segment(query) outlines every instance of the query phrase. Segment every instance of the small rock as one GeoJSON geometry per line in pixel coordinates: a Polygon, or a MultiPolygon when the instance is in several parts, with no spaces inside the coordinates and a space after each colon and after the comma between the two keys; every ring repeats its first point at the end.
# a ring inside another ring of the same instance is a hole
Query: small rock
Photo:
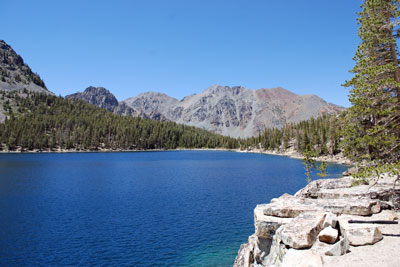
{"type": "Polygon", "coordinates": [[[335,243],[338,237],[338,231],[330,226],[326,227],[328,228],[323,229],[320,233],[318,237],[321,242],[325,242],[326,243],[331,244],[335,243]]]}

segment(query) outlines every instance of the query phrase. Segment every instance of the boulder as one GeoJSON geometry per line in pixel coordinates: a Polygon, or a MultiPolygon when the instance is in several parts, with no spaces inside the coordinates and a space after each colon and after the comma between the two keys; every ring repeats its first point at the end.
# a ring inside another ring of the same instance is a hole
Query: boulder
{"type": "Polygon", "coordinates": [[[323,228],[325,228],[329,226],[333,227],[331,228],[336,228],[338,221],[338,219],[336,215],[331,212],[328,212],[326,215],[323,226],[323,228]]]}
{"type": "Polygon", "coordinates": [[[345,198],[341,199],[308,199],[308,201],[312,201],[322,210],[331,212],[337,214],[346,214],[367,216],[372,214],[377,213],[381,210],[380,201],[378,200],[373,200],[366,198],[345,198]]]}
{"type": "Polygon", "coordinates": [[[372,224],[356,224],[348,223],[349,219],[358,220],[363,220],[367,221],[372,220],[383,216],[376,215],[368,217],[342,215],[338,217],[339,219],[340,230],[343,235],[348,238],[350,245],[355,246],[372,245],[379,241],[383,238],[380,229],[376,225],[372,224]]]}
{"type": "Polygon", "coordinates": [[[292,248],[298,249],[307,248],[311,247],[315,241],[322,227],[326,215],[324,212],[320,212],[305,212],[301,214],[295,218],[289,223],[280,227],[276,232],[277,237],[286,245],[292,248]]]}
{"type": "Polygon", "coordinates": [[[327,226],[329,227],[323,229],[320,233],[318,237],[318,239],[322,242],[326,243],[331,244],[335,243],[338,237],[338,230],[335,229],[330,226],[327,226]]]}
{"type": "Polygon", "coordinates": [[[286,218],[293,218],[306,211],[316,211],[322,209],[313,202],[303,198],[299,198],[286,194],[285,194],[278,199],[273,199],[270,204],[265,205],[263,211],[264,215],[271,216],[286,218]]]}
{"type": "Polygon", "coordinates": [[[374,226],[365,226],[363,227],[356,227],[350,228],[345,230],[345,236],[348,238],[350,245],[355,246],[371,245],[374,244],[379,241],[383,238],[382,234],[378,227],[374,226]]]}
{"type": "Polygon", "coordinates": [[[365,216],[377,213],[381,210],[380,201],[376,199],[372,200],[368,198],[351,197],[340,199],[341,198],[327,199],[314,199],[284,195],[285,196],[273,200],[272,203],[268,204],[262,206],[264,215],[286,218],[293,218],[304,212],[327,211],[337,214],[344,214],[361,215],[365,216]]]}

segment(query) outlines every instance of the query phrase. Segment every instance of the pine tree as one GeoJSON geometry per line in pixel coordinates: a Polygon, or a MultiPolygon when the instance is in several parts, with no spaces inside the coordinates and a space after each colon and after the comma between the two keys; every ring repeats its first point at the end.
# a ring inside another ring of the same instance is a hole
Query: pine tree
{"type": "Polygon", "coordinates": [[[361,42],[354,58],[356,65],[351,71],[355,76],[344,84],[351,89],[349,99],[353,106],[347,112],[345,118],[343,147],[346,155],[357,162],[365,162],[361,167],[361,175],[378,174],[385,171],[390,171],[398,174],[400,155],[400,72],[396,42],[399,29],[397,21],[400,13],[399,9],[400,5],[398,0],[366,0],[362,6],[362,10],[359,14],[358,23],[360,24],[359,35],[361,42]]]}

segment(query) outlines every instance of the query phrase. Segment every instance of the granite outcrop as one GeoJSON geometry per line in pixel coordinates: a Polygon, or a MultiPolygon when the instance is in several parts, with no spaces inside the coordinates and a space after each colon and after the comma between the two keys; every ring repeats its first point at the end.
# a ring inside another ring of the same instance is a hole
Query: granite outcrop
{"type": "Polygon", "coordinates": [[[371,180],[371,185],[351,186],[354,179],[350,176],[337,179],[327,179],[313,181],[294,195],[285,194],[278,198],[272,199],[270,203],[257,205],[254,212],[255,233],[249,237],[248,243],[241,245],[233,266],[364,266],[367,260],[370,266],[376,266],[381,262],[386,262],[388,266],[396,266],[400,259],[396,249],[400,249],[399,235],[400,229],[398,222],[400,202],[400,188],[392,186],[396,177],[385,175],[371,180]]]}

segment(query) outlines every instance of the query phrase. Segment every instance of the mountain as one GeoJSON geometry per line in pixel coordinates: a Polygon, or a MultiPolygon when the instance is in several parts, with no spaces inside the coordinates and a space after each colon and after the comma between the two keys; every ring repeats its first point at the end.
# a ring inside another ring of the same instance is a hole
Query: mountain
{"type": "Polygon", "coordinates": [[[34,73],[24,61],[21,56],[16,53],[4,40],[0,40],[0,95],[1,93],[0,102],[0,122],[4,121],[7,116],[12,112],[17,112],[18,108],[13,97],[7,97],[10,92],[21,97],[26,97],[28,92],[42,92],[48,94],[53,94],[47,89],[45,84],[38,74],[34,73]]]}
{"type": "MultiPolygon", "coordinates": [[[[340,113],[344,108],[328,103],[315,95],[297,95],[283,88],[261,89],[255,90],[247,89],[241,86],[233,87],[214,85],[201,93],[192,95],[179,100],[162,93],[152,92],[147,92],[120,102],[116,98],[111,92],[102,87],[88,87],[85,91],[66,96],[67,99],[80,99],[96,106],[110,111],[120,115],[148,118],[163,121],[170,121],[198,127],[220,134],[233,137],[248,137],[255,136],[264,131],[265,128],[281,128],[287,123],[301,121],[327,113],[340,113]]],[[[39,75],[35,74],[19,55],[6,42],[0,40],[0,92],[2,96],[0,100],[0,121],[4,120],[7,114],[18,112],[18,108],[13,99],[4,95],[8,92],[14,92],[23,98],[27,92],[41,92],[52,94],[46,87],[39,75]]]]}
{"type": "MultiPolygon", "coordinates": [[[[258,135],[266,128],[281,128],[287,123],[296,122],[325,114],[337,114],[345,109],[329,103],[314,95],[297,95],[281,87],[266,89],[253,90],[238,86],[233,87],[214,85],[201,93],[192,95],[179,100],[162,93],[152,92],[147,92],[120,102],[111,111],[118,114],[136,116],[166,121],[171,121],[201,128],[227,136],[244,138],[258,135]]],[[[100,89],[94,90],[90,89],[91,94],[96,94],[86,98],[80,98],[79,93],[67,96],[67,98],[77,98],[82,99],[99,107],[104,107],[104,99],[114,98],[109,91],[100,89]]]]}
{"type": "Polygon", "coordinates": [[[79,99],[94,105],[98,107],[103,108],[109,111],[113,112],[118,105],[118,101],[114,95],[110,93],[110,91],[102,87],[97,87],[89,86],[84,92],[80,92],[70,95],[66,96],[67,99],[79,99]]]}
{"type": "Polygon", "coordinates": [[[0,91],[26,90],[36,92],[44,92],[49,93],[43,81],[38,74],[32,72],[32,71],[28,65],[24,63],[24,61],[21,56],[16,53],[4,40],[0,40],[0,91]]]}

